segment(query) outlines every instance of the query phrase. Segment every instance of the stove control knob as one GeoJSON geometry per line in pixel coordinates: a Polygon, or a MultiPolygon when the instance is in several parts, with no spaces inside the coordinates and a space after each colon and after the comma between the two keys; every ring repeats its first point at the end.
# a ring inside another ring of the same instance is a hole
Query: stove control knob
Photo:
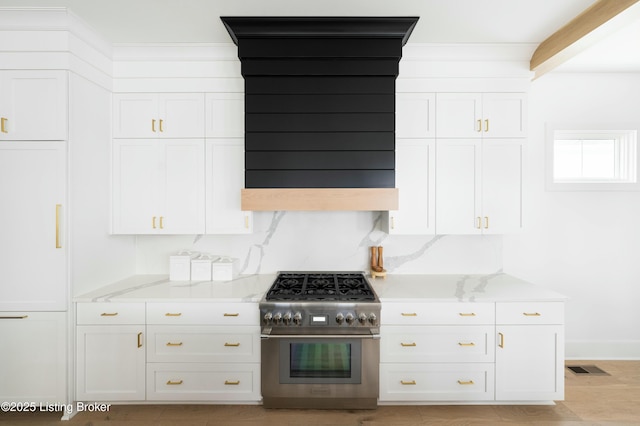
{"type": "Polygon", "coordinates": [[[336,321],[338,324],[342,324],[344,320],[344,317],[342,313],[338,313],[336,316],[336,321]]]}
{"type": "Polygon", "coordinates": [[[291,312],[286,312],[283,317],[283,321],[285,325],[289,325],[290,324],[292,319],[292,315],[291,312]]]}
{"type": "Polygon", "coordinates": [[[355,318],[353,314],[352,313],[348,313],[345,318],[346,323],[350,325],[355,321],[355,318]]]}
{"type": "Polygon", "coordinates": [[[282,319],[282,314],[279,312],[278,312],[274,314],[273,319],[273,323],[276,324],[280,324],[280,323],[282,319]]]}
{"type": "Polygon", "coordinates": [[[264,315],[263,320],[265,324],[269,324],[271,321],[273,317],[271,312],[268,312],[264,315]]]}
{"type": "Polygon", "coordinates": [[[293,323],[296,325],[301,325],[302,323],[302,315],[300,312],[296,312],[293,316],[293,323]]]}
{"type": "Polygon", "coordinates": [[[368,318],[370,324],[372,325],[376,325],[377,321],[377,316],[375,314],[371,313],[368,318]]]}
{"type": "Polygon", "coordinates": [[[358,317],[358,319],[361,325],[365,325],[365,324],[367,320],[367,315],[364,313],[360,313],[358,317]]]}

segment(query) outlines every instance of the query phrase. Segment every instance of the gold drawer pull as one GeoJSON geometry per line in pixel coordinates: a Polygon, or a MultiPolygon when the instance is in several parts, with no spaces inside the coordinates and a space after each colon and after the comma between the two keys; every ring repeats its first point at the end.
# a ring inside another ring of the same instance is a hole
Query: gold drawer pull
{"type": "Polygon", "coordinates": [[[166,346],[173,347],[182,346],[183,344],[183,342],[178,342],[176,343],[172,342],[168,342],[167,341],[166,346]]]}
{"type": "Polygon", "coordinates": [[[137,347],[140,348],[142,347],[143,343],[142,344],[143,333],[141,332],[140,331],[137,335],[137,347]]]}
{"type": "Polygon", "coordinates": [[[409,343],[407,343],[401,342],[401,346],[404,347],[413,347],[417,346],[415,342],[409,343]]]}
{"type": "Polygon", "coordinates": [[[471,347],[475,346],[475,343],[471,342],[458,342],[459,346],[467,347],[471,347]]]}
{"type": "Polygon", "coordinates": [[[233,381],[225,380],[225,385],[239,385],[240,383],[240,381],[239,380],[233,381]]]}
{"type": "Polygon", "coordinates": [[[224,346],[227,347],[239,347],[240,345],[240,343],[231,343],[225,342],[224,346]]]}
{"type": "Polygon", "coordinates": [[[166,384],[169,385],[181,385],[183,382],[183,380],[174,381],[170,380],[168,380],[166,384]]]}
{"type": "Polygon", "coordinates": [[[102,314],[101,312],[101,316],[106,317],[110,317],[117,316],[118,314],[118,312],[109,313],[107,312],[103,312],[102,314]]]}
{"type": "Polygon", "coordinates": [[[523,312],[523,315],[526,316],[541,316],[541,314],[537,312],[530,313],[526,312],[523,312]]]}
{"type": "Polygon", "coordinates": [[[407,381],[402,380],[400,381],[402,385],[416,385],[416,381],[415,380],[407,381]]]}
{"type": "Polygon", "coordinates": [[[473,312],[467,313],[460,312],[462,313],[459,313],[459,316],[466,317],[474,317],[477,315],[473,312]]]}
{"type": "Polygon", "coordinates": [[[239,315],[239,313],[224,313],[223,317],[238,317],[239,315]]]}
{"type": "Polygon", "coordinates": [[[402,316],[413,317],[417,316],[417,313],[413,312],[415,313],[403,313],[405,312],[401,313],[402,316]]]}
{"type": "Polygon", "coordinates": [[[19,316],[0,316],[0,319],[24,319],[28,318],[28,315],[23,315],[19,316]]]}
{"type": "Polygon", "coordinates": [[[165,316],[170,317],[178,317],[182,315],[182,313],[174,313],[169,312],[165,313],[165,316]]]}
{"type": "Polygon", "coordinates": [[[499,342],[498,346],[501,348],[504,348],[504,334],[500,332],[498,333],[499,337],[499,342]]]}
{"type": "Polygon", "coordinates": [[[472,385],[474,384],[473,380],[465,381],[458,380],[457,382],[461,385],[472,385]]]}

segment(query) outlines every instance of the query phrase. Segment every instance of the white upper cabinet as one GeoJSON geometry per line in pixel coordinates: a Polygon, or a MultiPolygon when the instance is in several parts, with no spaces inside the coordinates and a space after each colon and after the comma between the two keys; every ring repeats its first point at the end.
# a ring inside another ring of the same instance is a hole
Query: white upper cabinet
{"type": "Polygon", "coordinates": [[[139,93],[121,93],[113,95],[113,138],[199,138],[204,137],[205,110],[204,93],[180,93],[176,94],[170,93],[157,94],[139,93]]]}
{"type": "Polygon", "coordinates": [[[204,140],[178,139],[166,140],[140,140],[118,139],[113,141],[113,234],[204,234],[205,165],[204,156],[204,140]]]}
{"type": "Polygon", "coordinates": [[[0,71],[0,140],[41,140],[66,140],[68,132],[68,77],[66,71],[22,71],[0,71]]]}
{"type": "Polygon", "coordinates": [[[244,139],[208,139],[206,143],[206,234],[243,234],[252,232],[252,212],[241,210],[241,190],[244,186],[244,139]]]}
{"type": "Polygon", "coordinates": [[[438,138],[518,138],[526,136],[526,123],[527,119],[526,104],[526,94],[522,93],[437,93],[436,127],[438,138]]]}
{"type": "Polygon", "coordinates": [[[436,136],[435,125],[435,107],[436,95],[433,93],[396,93],[396,138],[400,139],[411,138],[433,138],[436,136]]]}
{"type": "Polygon", "coordinates": [[[67,249],[68,245],[66,223],[68,208],[66,201],[66,142],[12,142],[0,142],[0,198],[2,205],[0,212],[0,233],[2,241],[0,245],[0,258],[2,262],[2,279],[0,283],[0,311],[63,311],[67,309],[67,249]]]}
{"type": "Polygon", "coordinates": [[[206,103],[206,134],[207,138],[244,138],[244,118],[245,114],[244,107],[244,93],[207,93],[205,101],[206,103]]]}

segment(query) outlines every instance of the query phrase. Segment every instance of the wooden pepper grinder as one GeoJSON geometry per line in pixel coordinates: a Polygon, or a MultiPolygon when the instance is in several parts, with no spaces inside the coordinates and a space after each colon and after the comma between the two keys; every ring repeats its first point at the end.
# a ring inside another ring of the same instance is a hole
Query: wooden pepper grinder
{"type": "Polygon", "coordinates": [[[371,250],[371,277],[374,278],[378,277],[382,277],[386,278],[386,271],[383,267],[383,247],[381,246],[376,247],[372,245],[371,250]]]}
{"type": "Polygon", "coordinates": [[[377,271],[378,253],[377,247],[373,246],[369,249],[371,249],[371,270],[373,271],[377,271]]]}

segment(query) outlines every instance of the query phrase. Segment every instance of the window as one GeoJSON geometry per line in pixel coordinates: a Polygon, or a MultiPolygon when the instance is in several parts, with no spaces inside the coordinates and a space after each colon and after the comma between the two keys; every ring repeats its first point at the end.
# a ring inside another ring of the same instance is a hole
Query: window
{"type": "Polygon", "coordinates": [[[548,130],[547,143],[547,189],[554,190],[640,190],[640,182],[637,171],[638,156],[637,143],[637,129],[628,127],[623,130],[617,127],[590,129],[585,129],[578,126],[550,126],[548,130]]]}

